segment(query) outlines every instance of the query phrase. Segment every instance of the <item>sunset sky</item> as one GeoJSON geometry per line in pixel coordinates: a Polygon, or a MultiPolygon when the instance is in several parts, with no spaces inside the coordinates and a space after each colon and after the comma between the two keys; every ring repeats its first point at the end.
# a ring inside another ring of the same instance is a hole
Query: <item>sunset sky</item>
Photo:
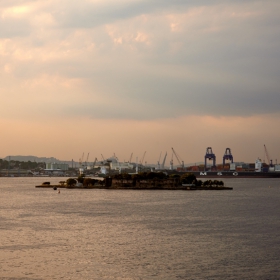
{"type": "Polygon", "coordinates": [[[82,154],[90,153],[90,161],[115,154],[121,161],[129,159],[132,152],[134,161],[146,152],[145,161],[156,164],[161,152],[168,152],[167,163],[171,158],[171,146],[186,163],[203,162],[206,148],[211,146],[219,164],[227,147],[231,148],[235,161],[254,162],[258,157],[264,159],[264,143],[267,148],[271,159],[280,161],[280,16],[280,1],[230,0],[172,0],[58,0],[0,0],[0,85],[1,101],[0,120],[1,134],[0,157],[19,155],[30,155],[78,161],[82,154]]]}

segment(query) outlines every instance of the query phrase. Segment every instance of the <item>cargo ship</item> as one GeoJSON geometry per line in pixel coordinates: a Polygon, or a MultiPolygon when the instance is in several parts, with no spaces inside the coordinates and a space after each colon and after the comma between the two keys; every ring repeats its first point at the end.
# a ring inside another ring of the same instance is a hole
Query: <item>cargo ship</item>
{"type": "Polygon", "coordinates": [[[184,172],[184,173],[188,172],[192,173],[198,178],[280,178],[280,166],[276,165],[272,167],[265,167],[260,159],[256,159],[253,170],[249,171],[246,171],[236,167],[237,166],[233,163],[231,164],[229,170],[203,170],[205,171],[197,170],[192,170],[194,169],[188,170],[179,168],[176,170],[180,173],[184,172]]]}
{"type": "Polygon", "coordinates": [[[192,173],[198,178],[280,178],[280,172],[267,172],[241,171],[187,171],[191,173],[192,173]]]}

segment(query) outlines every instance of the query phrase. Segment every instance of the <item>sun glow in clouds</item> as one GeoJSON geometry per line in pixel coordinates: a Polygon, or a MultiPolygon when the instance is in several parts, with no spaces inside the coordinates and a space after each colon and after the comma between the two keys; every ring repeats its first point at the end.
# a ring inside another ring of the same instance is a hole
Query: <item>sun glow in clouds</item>
{"type": "Polygon", "coordinates": [[[2,13],[2,18],[15,17],[20,17],[32,12],[32,8],[29,6],[15,6],[17,7],[13,7],[5,9],[4,10],[2,13]]]}

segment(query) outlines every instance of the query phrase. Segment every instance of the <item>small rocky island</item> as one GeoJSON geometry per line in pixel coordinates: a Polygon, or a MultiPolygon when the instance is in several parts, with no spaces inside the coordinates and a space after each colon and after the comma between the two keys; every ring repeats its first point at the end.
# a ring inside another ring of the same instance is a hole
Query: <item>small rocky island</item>
{"type": "Polygon", "coordinates": [[[143,172],[136,174],[131,174],[125,173],[117,174],[100,179],[97,179],[81,176],[77,178],[70,178],[65,181],[61,181],[56,185],[51,185],[50,182],[45,182],[41,185],[37,185],[36,188],[52,188],[57,189],[57,188],[80,189],[120,189],[151,190],[232,190],[232,188],[224,186],[224,182],[216,180],[204,180],[206,181],[197,180],[196,176],[192,173],[186,173],[182,175],[174,174],[168,175],[162,172],[143,172]]]}

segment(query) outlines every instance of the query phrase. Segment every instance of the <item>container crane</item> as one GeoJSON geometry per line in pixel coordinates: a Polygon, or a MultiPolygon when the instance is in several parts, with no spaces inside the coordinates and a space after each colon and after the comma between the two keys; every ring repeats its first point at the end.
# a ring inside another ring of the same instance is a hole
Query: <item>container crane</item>
{"type": "Polygon", "coordinates": [[[230,148],[226,148],[225,153],[223,157],[223,169],[225,165],[225,161],[228,160],[230,160],[232,164],[233,162],[233,157],[231,153],[231,149],[230,148]]]}
{"type": "Polygon", "coordinates": [[[211,147],[209,147],[206,149],[205,160],[205,172],[207,168],[207,159],[209,160],[213,160],[213,165],[211,166],[216,167],[216,157],[214,153],[213,152],[211,147]]]}

